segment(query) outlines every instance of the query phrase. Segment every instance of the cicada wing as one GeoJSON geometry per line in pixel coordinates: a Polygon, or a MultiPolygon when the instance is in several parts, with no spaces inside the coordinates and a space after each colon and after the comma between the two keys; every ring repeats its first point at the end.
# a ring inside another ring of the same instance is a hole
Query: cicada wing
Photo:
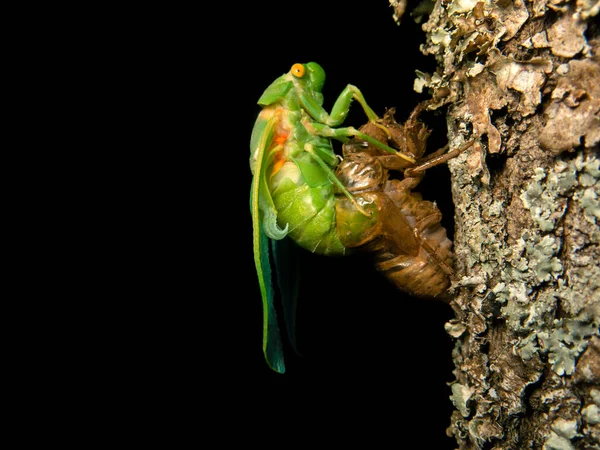
{"type": "Polygon", "coordinates": [[[280,373],[284,373],[285,369],[282,346],[274,303],[274,293],[270,260],[269,238],[265,233],[265,222],[268,226],[275,218],[268,217],[274,215],[273,208],[264,199],[270,199],[270,194],[266,190],[265,176],[266,154],[273,135],[274,120],[269,120],[265,123],[258,119],[253,136],[251,146],[251,165],[254,174],[252,182],[250,202],[253,228],[253,246],[254,258],[263,305],[263,350],[267,364],[274,370],[280,373]],[[263,200],[263,209],[259,208],[259,198],[263,200]]]}
{"type": "Polygon", "coordinates": [[[296,318],[297,304],[301,274],[298,262],[298,252],[302,250],[290,239],[277,240],[279,241],[272,240],[273,259],[275,264],[278,285],[280,292],[284,318],[288,337],[294,351],[298,354],[296,339],[296,318]]]}
{"type": "Polygon", "coordinates": [[[262,299],[263,307],[263,350],[267,364],[274,370],[280,373],[285,373],[285,368],[282,345],[274,303],[274,292],[272,278],[272,273],[269,258],[269,239],[265,234],[260,227],[260,223],[253,216],[254,236],[254,256],[262,299]]]}

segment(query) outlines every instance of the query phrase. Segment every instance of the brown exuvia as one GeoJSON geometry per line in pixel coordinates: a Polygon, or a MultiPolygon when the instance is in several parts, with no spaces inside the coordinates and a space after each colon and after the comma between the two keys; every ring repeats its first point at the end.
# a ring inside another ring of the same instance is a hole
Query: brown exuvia
{"type": "Polygon", "coordinates": [[[346,188],[372,216],[363,218],[361,226],[356,225],[360,220],[360,214],[352,203],[340,195],[336,204],[337,230],[344,247],[370,252],[374,259],[376,268],[399,289],[417,297],[445,299],[453,274],[453,261],[452,244],[441,222],[442,215],[435,203],[423,199],[419,193],[413,191],[421,181],[426,169],[445,162],[470,146],[472,141],[451,152],[446,152],[447,146],[431,155],[423,157],[429,132],[418,117],[427,104],[423,103],[416,107],[404,125],[397,124],[393,116],[394,110],[390,108],[379,122],[365,124],[360,131],[380,141],[385,142],[411,156],[417,161],[413,164],[394,154],[387,153],[355,137],[343,145],[344,159],[337,168],[336,175],[346,188]],[[404,175],[400,179],[390,178],[390,172],[404,175]]]}

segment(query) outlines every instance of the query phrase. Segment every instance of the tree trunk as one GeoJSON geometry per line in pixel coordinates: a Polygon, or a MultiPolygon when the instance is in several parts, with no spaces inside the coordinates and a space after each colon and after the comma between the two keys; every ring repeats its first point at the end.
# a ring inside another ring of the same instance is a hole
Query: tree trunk
{"type": "Polygon", "coordinates": [[[454,435],[460,449],[600,449],[600,267],[599,145],[600,135],[600,42],[598,20],[600,4],[591,0],[497,0],[438,0],[423,27],[427,37],[421,51],[436,57],[439,67],[435,74],[418,73],[415,90],[429,89],[436,108],[447,108],[449,146],[454,149],[473,138],[476,145],[450,162],[455,208],[455,244],[457,281],[453,286],[455,318],[446,325],[447,332],[456,340],[453,356],[455,366],[451,400],[456,407],[447,433],[454,435]]]}

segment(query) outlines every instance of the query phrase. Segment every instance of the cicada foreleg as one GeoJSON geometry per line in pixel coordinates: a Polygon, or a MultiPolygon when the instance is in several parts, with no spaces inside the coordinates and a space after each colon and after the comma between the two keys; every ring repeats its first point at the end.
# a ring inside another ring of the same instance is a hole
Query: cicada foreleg
{"type": "Polygon", "coordinates": [[[361,91],[355,85],[348,84],[338,97],[332,108],[329,120],[323,121],[321,123],[326,123],[332,126],[337,126],[341,124],[347,116],[350,105],[353,100],[358,101],[370,121],[374,122],[380,119],[378,116],[370,107],[367,103],[361,91]]]}
{"type": "Polygon", "coordinates": [[[337,139],[344,142],[350,137],[358,137],[391,154],[397,155],[414,164],[416,159],[387,145],[359,131],[353,127],[335,128],[342,124],[347,116],[352,101],[355,100],[361,105],[370,122],[383,129],[386,134],[390,136],[389,131],[379,123],[380,119],[378,115],[373,111],[367,103],[362,93],[356,86],[349,84],[338,97],[329,115],[316,101],[307,95],[300,95],[300,101],[305,111],[317,121],[311,124],[312,130],[318,135],[337,139]]]}

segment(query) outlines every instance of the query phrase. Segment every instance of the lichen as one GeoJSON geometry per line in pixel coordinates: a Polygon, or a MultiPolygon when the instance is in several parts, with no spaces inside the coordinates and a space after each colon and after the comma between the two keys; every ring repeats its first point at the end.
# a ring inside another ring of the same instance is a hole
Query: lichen
{"type": "Polygon", "coordinates": [[[517,441],[524,448],[569,449],[599,441],[592,428],[597,412],[585,390],[572,389],[577,380],[589,386],[599,382],[600,326],[600,267],[597,263],[600,245],[600,180],[597,148],[600,143],[600,69],[598,27],[589,25],[600,9],[593,0],[481,0],[438,0],[423,28],[428,38],[421,51],[436,58],[438,68],[432,75],[418,70],[414,90],[431,94],[430,109],[446,108],[450,148],[457,148],[472,138],[475,142],[470,149],[447,163],[451,171],[456,223],[455,234],[456,272],[461,278],[453,284],[455,318],[446,324],[446,331],[457,340],[453,355],[456,379],[452,387],[452,400],[456,408],[450,430],[456,437],[461,450],[483,448],[512,449],[517,441]]]}
{"type": "Polygon", "coordinates": [[[537,332],[538,341],[542,343],[542,347],[548,354],[548,360],[552,365],[552,369],[560,376],[573,374],[575,367],[575,363],[577,358],[586,347],[588,338],[597,332],[599,324],[597,317],[596,321],[590,320],[589,322],[582,320],[565,320],[556,328],[549,332],[545,331],[541,331],[537,332]]]}
{"type": "Polygon", "coordinates": [[[600,423],[600,409],[596,404],[591,404],[587,406],[582,410],[582,417],[588,424],[593,425],[600,423]]]}
{"type": "MultiPolygon", "coordinates": [[[[552,166],[533,168],[518,197],[525,212],[529,212],[532,226],[525,229],[511,245],[498,237],[498,233],[481,216],[481,209],[474,209],[473,202],[461,200],[474,197],[472,185],[462,185],[458,197],[458,214],[470,219],[468,247],[466,266],[479,268],[477,274],[462,279],[456,286],[470,287],[474,293],[488,293],[500,307],[499,316],[515,337],[512,343],[512,353],[535,366],[541,360],[547,360],[556,377],[565,377],[574,374],[581,355],[586,349],[591,336],[598,336],[600,321],[600,267],[591,263],[583,247],[585,241],[574,238],[583,224],[566,225],[568,211],[577,209],[593,215],[596,207],[587,191],[597,192],[600,180],[598,158],[580,153],[575,158],[555,161],[552,166]],[[570,234],[568,246],[575,256],[565,259],[565,226],[570,234]],[[577,287],[585,280],[590,291],[582,292],[577,287]],[[559,310],[563,317],[557,318],[559,310]]],[[[456,384],[452,399],[462,416],[473,413],[465,398],[480,406],[492,397],[492,391],[481,393],[489,385],[485,378],[480,381],[482,389],[475,389],[465,381],[456,384]]],[[[466,323],[455,320],[446,325],[447,332],[454,337],[463,338],[469,334],[483,334],[487,327],[485,321],[478,321],[475,314],[466,323]]],[[[513,392],[510,409],[518,412],[519,392],[538,378],[541,372],[532,371],[506,382],[507,391],[513,392]]],[[[498,430],[489,428],[490,422],[481,418],[491,413],[480,410],[476,417],[470,419],[468,427],[474,439],[491,438],[498,430]]],[[[571,448],[572,444],[563,427],[557,425],[557,430],[549,432],[545,448],[571,448]]],[[[500,217],[506,201],[490,198],[488,203],[480,197],[485,213],[491,217],[500,217]]],[[[450,164],[456,176],[461,180],[471,169],[464,158],[450,164]]],[[[588,244],[600,245],[599,227],[587,227],[588,244]]],[[[481,311],[481,297],[475,297],[466,309],[481,311]]],[[[506,378],[507,372],[489,367],[492,372],[496,371],[506,378]]]]}
{"type": "MultiPolygon", "coordinates": [[[[560,376],[573,374],[576,359],[585,348],[589,337],[594,334],[598,334],[600,302],[599,298],[585,298],[573,287],[564,282],[565,269],[558,254],[563,244],[562,239],[551,233],[566,213],[566,201],[561,209],[557,200],[570,194],[581,203],[587,215],[589,210],[594,215],[598,206],[587,193],[598,188],[599,182],[598,160],[592,157],[586,159],[580,155],[570,162],[559,161],[549,173],[541,168],[535,169],[530,182],[523,190],[520,197],[525,208],[529,210],[533,221],[542,233],[527,230],[522,233],[520,241],[513,248],[513,252],[502,288],[496,286],[494,290],[499,301],[503,303],[502,314],[510,328],[525,336],[516,342],[515,349],[526,360],[531,359],[536,352],[540,351],[547,356],[555,373],[560,376]],[[556,309],[559,300],[563,309],[571,313],[572,317],[555,321],[549,329],[546,322],[556,309]],[[542,291],[533,302],[529,301],[529,293],[549,282],[557,283],[553,291],[542,291]]],[[[581,277],[600,278],[600,269],[592,265],[579,275],[576,268],[573,272],[581,277]]],[[[600,236],[596,236],[596,242],[600,242],[600,236]]]]}
{"type": "Polygon", "coordinates": [[[545,449],[560,450],[565,450],[576,449],[571,442],[571,440],[579,435],[578,430],[578,425],[576,420],[568,420],[560,418],[552,422],[551,429],[552,431],[544,446],[545,449]]]}
{"type": "Polygon", "coordinates": [[[559,435],[553,431],[548,438],[544,445],[543,450],[575,450],[575,447],[571,444],[570,440],[564,437],[559,435]]]}
{"type": "Polygon", "coordinates": [[[594,404],[600,407],[600,390],[594,389],[592,389],[590,393],[591,397],[594,402],[594,404]]]}
{"type": "MultiPolygon", "coordinates": [[[[429,21],[422,27],[428,34],[429,42],[421,47],[422,53],[435,55],[444,68],[443,73],[431,75],[418,71],[413,88],[420,93],[428,87],[433,95],[432,109],[451,103],[461,96],[467,101],[454,113],[472,124],[477,137],[488,136],[490,154],[501,151],[502,139],[498,130],[490,120],[490,115],[508,105],[525,117],[534,115],[541,104],[542,92],[550,76],[555,72],[563,74],[552,93],[552,101],[545,110],[547,124],[539,138],[542,146],[557,154],[582,144],[589,148],[600,142],[600,118],[597,114],[600,104],[600,84],[595,82],[600,76],[600,64],[592,59],[576,60],[562,65],[559,71],[545,53],[524,60],[500,51],[500,45],[518,35],[530,15],[523,0],[497,3],[489,1],[455,0],[447,3],[445,12],[438,1],[429,21]],[[486,20],[494,24],[486,26],[486,20]],[[463,89],[467,95],[460,95],[463,89]]],[[[598,7],[581,0],[574,11],[567,7],[553,5],[562,15],[549,28],[528,36],[520,42],[523,48],[548,49],[554,55],[566,58],[581,54],[592,55],[585,37],[587,26],[586,18],[598,14],[598,7]]],[[[544,4],[536,6],[540,11],[536,16],[543,14],[544,4]]]]}
{"type": "Polygon", "coordinates": [[[455,406],[461,413],[466,418],[469,414],[469,410],[467,404],[474,390],[458,383],[454,383],[451,387],[452,393],[451,400],[455,406]]]}
{"type": "Polygon", "coordinates": [[[598,200],[597,189],[589,188],[584,191],[582,195],[578,197],[578,201],[579,200],[585,212],[586,218],[591,222],[595,224],[596,223],[596,219],[600,219],[600,205],[598,200]]]}
{"type": "Polygon", "coordinates": [[[455,338],[457,338],[461,336],[465,331],[466,330],[466,326],[458,321],[454,320],[452,320],[445,324],[445,331],[451,336],[455,338]]]}

